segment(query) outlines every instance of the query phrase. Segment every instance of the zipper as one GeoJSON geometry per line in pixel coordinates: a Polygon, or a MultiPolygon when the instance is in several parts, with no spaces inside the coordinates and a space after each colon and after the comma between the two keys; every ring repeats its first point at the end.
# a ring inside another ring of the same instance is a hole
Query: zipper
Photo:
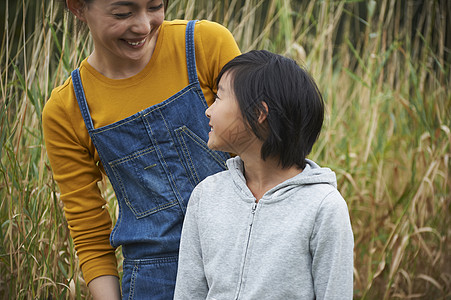
{"type": "MultiPolygon", "coordinates": [[[[251,221],[249,225],[252,227],[255,215],[255,213],[257,206],[258,203],[256,202],[254,202],[251,212],[252,218],[251,216],[251,221]]],[[[249,234],[250,236],[250,231],[249,234]]]]}
{"type": "Polygon", "coordinates": [[[246,265],[247,255],[249,247],[250,239],[255,216],[256,209],[258,204],[259,203],[255,202],[254,203],[251,210],[251,215],[249,225],[249,230],[246,245],[243,264],[241,268],[240,277],[239,279],[240,281],[235,300],[238,299],[241,292],[242,287],[244,270],[246,265]]]}

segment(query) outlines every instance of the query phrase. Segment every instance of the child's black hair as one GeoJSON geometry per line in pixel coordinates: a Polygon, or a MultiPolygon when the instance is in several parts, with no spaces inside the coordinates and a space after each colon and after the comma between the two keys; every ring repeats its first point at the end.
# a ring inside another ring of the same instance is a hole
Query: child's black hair
{"type": "Polygon", "coordinates": [[[283,168],[290,167],[295,165],[303,169],[306,163],[305,158],[310,152],[320,133],[324,117],[324,103],[320,92],[315,82],[305,69],[299,67],[294,60],[263,50],[254,50],[236,57],[225,65],[217,77],[217,84],[223,75],[228,72],[232,77],[232,87],[244,119],[248,124],[253,132],[263,143],[261,150],[261,158],[276,157],[283,168]],[[261,113],[266,114],[267,126],[257,121],[261,113]],[[264,108],[263,101],[267,105],[268,111],[264,108]]]}

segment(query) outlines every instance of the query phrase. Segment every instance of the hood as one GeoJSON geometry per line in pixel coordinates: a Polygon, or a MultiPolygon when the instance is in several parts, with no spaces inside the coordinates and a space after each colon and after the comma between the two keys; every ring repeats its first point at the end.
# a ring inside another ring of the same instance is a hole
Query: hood
{"type": "MultiPolygon", "coordinates": [[[[336,176],[334,172],[328,168],[323,168],[314,162],[306,158],[306,166],[302,172],[295,176],[279,184],[266,192],[262,199],[263,200],[270,197],[272,198],[276,197],[277,198],[283,195],[287,196],[291,191],[303,186],[315,184],[328,184],[336,188],[337,186],[336,176]]],[[[227,161],[227,165],[231,175],[232,179],[237,187],[248,197],[253,197],[252,194],[248,188],[243,173],[243,162],[239,156],[228,159],[227,161]]]]}

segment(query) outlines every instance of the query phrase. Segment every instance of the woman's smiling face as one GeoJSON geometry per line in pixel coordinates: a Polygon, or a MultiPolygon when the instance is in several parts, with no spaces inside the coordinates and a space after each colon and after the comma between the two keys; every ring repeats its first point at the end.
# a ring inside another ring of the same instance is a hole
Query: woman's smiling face
{"type": "Polygon", "coordinates": [[[113,64],[119,60],[123,62],[127,60],[134,64],[141,62],[146,65],[151,56],[156,43],[157,34],[158,30],[164,19],[164,5],[163,0],[94,0],[87,3],[86,1],[82,12],[78,15],[80,19],[88,25],[93,39],[95,48],[94,53],[113,64]]]}

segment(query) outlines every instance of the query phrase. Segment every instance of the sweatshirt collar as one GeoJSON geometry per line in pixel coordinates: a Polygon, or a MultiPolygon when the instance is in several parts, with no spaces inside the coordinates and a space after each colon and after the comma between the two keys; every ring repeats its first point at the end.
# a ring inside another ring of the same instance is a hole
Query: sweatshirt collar
{"type": "MultiPolygon", "coordinates": [[[[266,192],[260,201],[265,202],[272,202],[279,201],[288,197],[295,192],[301,187],[313,184],[329,184],[336,188],[337,186],[336,177],[335,173],[328,168],[322,168],[312,160],[306,159],[306,166],[302,172],[295,176],[279,184],[266,192]]],[[[233,182],[245,201],[255,201],[255,198],[249,189],[246,184],[246,180],[244,176],[244,167],[243,162],[239,156],[237,156],[227,160],[227,165],[233,182]]]]}

